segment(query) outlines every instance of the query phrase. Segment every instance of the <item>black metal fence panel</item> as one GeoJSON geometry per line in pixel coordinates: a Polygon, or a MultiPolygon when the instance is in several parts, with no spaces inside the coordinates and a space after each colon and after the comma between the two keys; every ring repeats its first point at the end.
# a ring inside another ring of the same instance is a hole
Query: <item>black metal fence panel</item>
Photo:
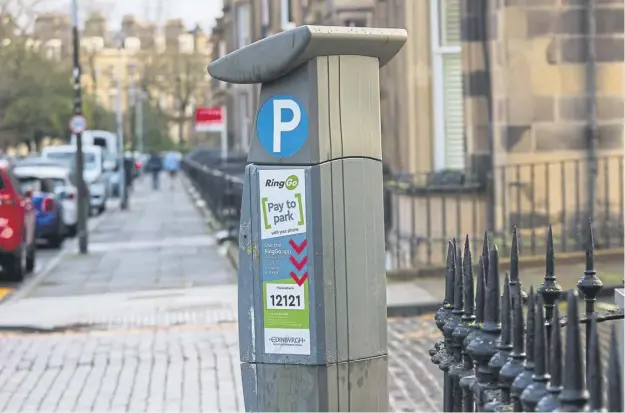
{"type": "Polygon", "coordinates": [[[207,207],[217,222],[219,222],[228,235],[223,238],[238,240],[238,232],[243,184],[243,175],[246,164],[246,158],[241,156],[231,156],[224,162],[210,150],[203,153],[192,152],[183,159],[182,168],[201,196],[207,207]]]}
{"type": "Polygon", "coordinates": [[[444,411],[466,412],[481,411],[603,411],[624,412],[621,361],[614,324],[611,326],[610,349],[607,376],[603,375],[601,349],[597,327],[598,323],[623,319],[623,309],[600,313],[595,311],[595,300],[603,286],[594,269],[595,244],[592,225],[586,224],[586,267],[576,287],[585,303],[585,312],[579,315],[577,294],[574,290],[567,291],[567,315],[560,318],[557,300],[563,294],[554,272],[554,238],[552,226],[547,228],[545,279],[536,292],[531,288],[528,295],[523,291],[518,269],[519,246],[517,229],[512,230],[510,272],[504,277],[503,294],[499,284],[499,249],[486,238],[480,255],[475,297],[470,238],[466,236],[463,254],[455,240],[448,242],[444,301],[434,318],[445,339],[430,350],[431,359],[443,371],[444,391],[442,395],[444,411]],[[586,324],[586,342],[582,343],[581,324],[586,324]],[[524,314],[524,296],[527,296],[527,312],[524,314]],[[564,342],[561,336],[562,327],[566,327],[564,342]]]}
{"type": "Polygon", "coordinates": [[[545,229],[549,223],[553,227],[554,248],[560,252],[583,251],[585,247],[585,218],[591,215],[595,224],[596,248],[603,249],[624,247],[624,206],[623,155],[598,156],[598,170],[595,182],[596,194],[591,204],[589,198],[586,160],[578,159],[500,166],[493,170],[492,187],[469,175],[451,172],[402,175],[387,175],[385,182],[386,208],[391,210],[387,226],[387,247],[390,269],[415,268],[444,262],[447,240],[468,233],[472,244],[482,243],[485,229],[490,235],[492,240],[499,245],[500,252],[508,256],[511,246],[507,236],[515,226],[519,229],[519,250],[524,255],[538,255],[545,249],[545,229]]]}

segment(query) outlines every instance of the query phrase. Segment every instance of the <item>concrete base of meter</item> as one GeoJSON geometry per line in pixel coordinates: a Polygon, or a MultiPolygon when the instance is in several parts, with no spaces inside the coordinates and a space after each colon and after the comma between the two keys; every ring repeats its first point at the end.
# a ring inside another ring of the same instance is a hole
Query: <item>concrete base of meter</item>
{"type": "Polygon", "coordinates": [[[241,367],[245,406],[246,411],[257,412],[334,412],[343,411],[388,412],[388,391],[387,380],[388,364],[387,355],[365,359],[326,365],[304,365],[258,364],[243,363],[241,367]]]}

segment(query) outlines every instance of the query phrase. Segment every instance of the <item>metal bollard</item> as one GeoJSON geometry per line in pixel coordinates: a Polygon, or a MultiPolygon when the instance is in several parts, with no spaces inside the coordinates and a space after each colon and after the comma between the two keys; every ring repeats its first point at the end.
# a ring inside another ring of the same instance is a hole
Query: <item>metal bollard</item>
{"type": "Polygon", "coordinates": [[[210,64],[208,70],[213,78],[232,83],[262,83],[259,104],[244,180],[239,241],[239,339],[244,398],[246,411],[388,411],[386,293],[380,115],[379,69],[397,54],[407,39],[406,30],[387,29],[302,26],[262,40],[238,50],[210,64]]]}

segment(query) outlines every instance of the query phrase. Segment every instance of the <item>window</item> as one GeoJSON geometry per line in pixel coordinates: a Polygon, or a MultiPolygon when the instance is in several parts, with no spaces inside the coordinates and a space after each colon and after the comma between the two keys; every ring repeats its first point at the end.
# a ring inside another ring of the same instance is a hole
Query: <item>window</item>
{"type": "Polygon", "coordinates": [[[154,40],[154,42],[157,53],[162,53],[164,52],[166,48],[166,44],[165,37],[163,36],[156,36],[154,40]]]}
{"type": "Polygon", "coordinates": [[[282,30],[287,30],[291,29],[295,27],[295,25],[293,17],[291,4],[291,0],[281,0],[281,26],[282,30]]]}
{"type": "MultiPolygon", "coordinates": [[[[226,43],[224,40],[220,40],[219,43],[218,47],[219,47],[218,51],[219,53],[219,57],[222,57],[226,55],[226,43]]],[[[225,89],[228,87],[227,86],[226,82],[220,81],[219,80],[219,85],[220,89],[225,89]]]]}
{"type": "Polygon", "coordinates": [[[52,39],[47,42],[46,47],[46,57],[47,59],[59,61],[61,58],[61,50],[62,44],[60,40],[58,39],[52,39]]]}
{"type": "Polygon", "coordinates": [[[263,38],[267,37],[269,29],[271,26],[271,0],[262,0],[261,7],[261,31],[262,29],[261,37],[263,38]]]}
{"type": "Polygon", "coordinates": [[[239,101],[239,112],[241,132],[241,146],[243,151],[247,151],[249,147],[250,124],[249,103],[249,97],[248,93],[241,93],[239,101]]]}
{"type": "Polygon", "coordinates": [[[351,27],[367,27],[367,24],[365,19],[349,19],[344,21],[344,26],[351,27]]]}
{"type": "Polygon", "coordinates": [[[114,89],[110,89],[108,95],[108,100],[109,98],[108,107],[109,109],[113,109],[117,107],[117,91],[114,89]]]}
{"type": "Polygon", "coordinates": [[[236,23],[235,27],[236,33],[236,47],[241,48],[251,43],[250,32],[250,13],[249,4],[241,4],[236,6],[236,23]]]}
{"type": "Polygon", "coordinates": [[[462,80],[461,44],[461,0],[430,0],[430,7],[434,93],[433,97],[435,134],[434,149],[434,162],[436,170],[449,169],[465,169],[465,149],[462,80]]]}
{"type": "MultiPolygon", "coordinates": [[[[62,161],[74,163],[76,152],[49,152],[47,155],[48,158],[62,161]]],[[[91,152],[83,152],[83,164],[85,170],[94,170],[97,166],[95,153],[91,152]]]]}
{"type": "Polygon", "coordinates": [[[104,39],[101,37],[84,37],[81,42],[83,46],[88,52],[93,53],[101,51],[104,47],[104,39]]]}
{"type": "Polygon", "coordinates": [[[181,53],[190,54],[194,52],[195,47],[194,46],[195,40],[194,35],[186,33],[188,34],[183,34],[179,36],[179,49],[181,53]]]}
{"type": "Polygon", "coordinates": [[[124,48],[126,49],[130,52],[136,52],[140,50],[140,48],[141,42],[139,38],[135,37],[127,37],[124,41],[124,48]]]}

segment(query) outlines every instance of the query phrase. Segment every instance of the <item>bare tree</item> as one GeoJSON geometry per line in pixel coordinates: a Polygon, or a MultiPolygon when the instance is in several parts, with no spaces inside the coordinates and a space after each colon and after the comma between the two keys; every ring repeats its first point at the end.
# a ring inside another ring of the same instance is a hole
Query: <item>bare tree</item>
{"type": "Polygon", "coordinates": [[[166,52],[160,54],[154,53],[146,58],[142,82],[148,96],[163,113],[167,120],[176,124],[178,129],[178,138],[180,143],[185,142],[184,127],[191,119],[190,109],[197,98],[203,95],[203,86],[206,80],[206,57],[196,53],[166,52]],[[159,96],[169,97],[167,105],[161,105],[159,96]]]}
{"type": "Polygon", "coordinates": [[[11,35],[16,36],[22,36],[31,33],[36,19],[37,14],[41,12],[45,0],[0,0],[0,16],[9,17],[13,28],[11,35]]]}

